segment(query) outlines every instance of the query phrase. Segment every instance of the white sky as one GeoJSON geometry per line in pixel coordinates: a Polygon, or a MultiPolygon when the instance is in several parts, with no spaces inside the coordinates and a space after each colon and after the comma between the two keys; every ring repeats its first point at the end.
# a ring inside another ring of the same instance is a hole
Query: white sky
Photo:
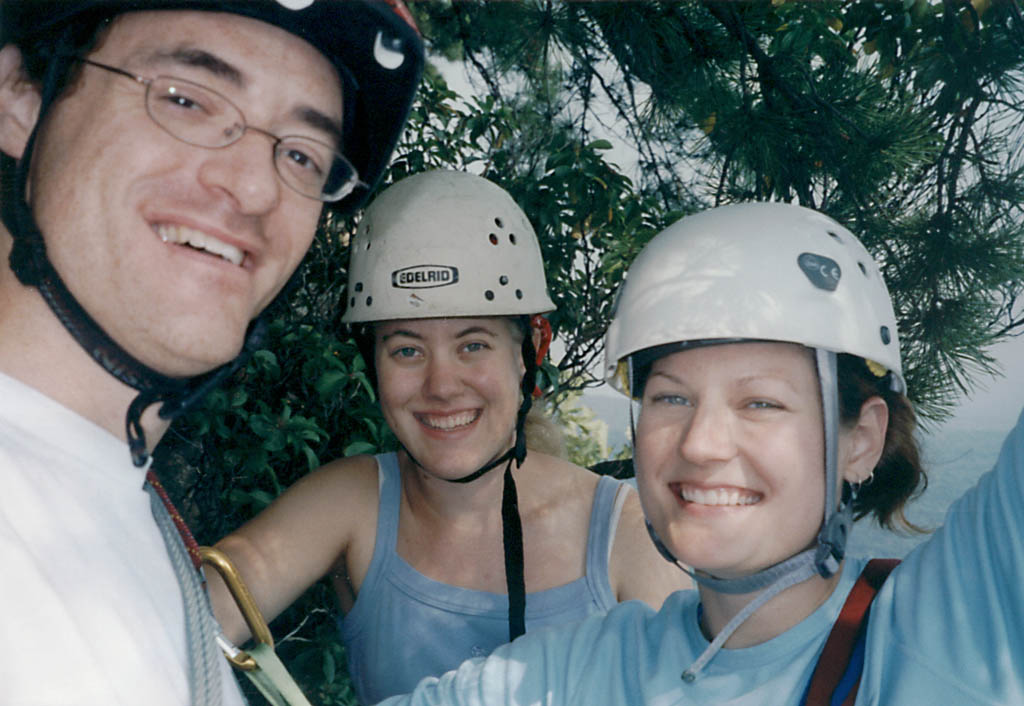
{"type": "Polygon", "coordinates": [[[1024,404],[1024,335],[993,347],[990,352],[1003,368],[1004,376],[993,379],[981,379],[976,390],[971,397],[962,400],[953,419],[945,425],[950,428],[963,429],[989,429],[1009,431],[1016,421],[1024,404]]]}

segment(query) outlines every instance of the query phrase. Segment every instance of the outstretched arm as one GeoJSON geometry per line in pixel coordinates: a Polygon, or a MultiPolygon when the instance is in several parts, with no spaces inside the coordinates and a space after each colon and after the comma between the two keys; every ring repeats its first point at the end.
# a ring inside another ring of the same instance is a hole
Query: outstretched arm
{"type": "Polygon", "coordinates": [[[917,702],[926,703],[1024,703],[1024,642],[1020,628],[1024,621],[1024,457],[1024,413],[1004,443],[994,468],[950,507],[943,526],[907,556],[881,590],[872,608],[872,629],[869,633],[868,662],[860,690],[886,695],[885,703],[917,702]]]}
{"type": "MultiPolygon", "coordinates": [[[[300,480],[260,514],[216,544],[234,563],[268,623],[303,593],[312,584],[344,561],[350,547],[361,533],[368,533],[371,544],[375,533],[377,504],[377,464],[371,456],[344,459],[328,464],[300,480]]],[[[225,584],[215,572],[208,571],[209,590],[214,612],[228,639],[238,644],[249,637],[249,631],[225,584]]]]}

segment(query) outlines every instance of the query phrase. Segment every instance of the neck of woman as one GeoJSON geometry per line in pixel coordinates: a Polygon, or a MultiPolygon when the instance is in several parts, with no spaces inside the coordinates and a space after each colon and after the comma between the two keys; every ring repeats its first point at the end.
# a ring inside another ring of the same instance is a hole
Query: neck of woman
{"type": "MultiPolygon", "coordinates": [[[[404,451],[398,451],[398,457],[401,474],[403,501],[415,516],[423,520],[450,522],[490,520],[497,517],[499,527],[505,463],[500,464],[469,483],[453,482],[420,466],[404,451]]],[[[521,473],[513,464],[513,471],[518,477],[521,473]]]]}
{"type": "MultiPolygon", "coordinates": [[[[828,579],[816,574],[807,580],[788,588],[772,598],[746,619],[724,643],[724,647],[733,649],[753,646],[767,641],[785,632],[810,615],[827,600],[837,586],[842,569],[828,579]]],[[[758,593],[742,594],[727,594],[699,585],[702,608],[701,615],[701,629],[706,639],[711,640],[748,604],[757,597],[758,593]]]]}

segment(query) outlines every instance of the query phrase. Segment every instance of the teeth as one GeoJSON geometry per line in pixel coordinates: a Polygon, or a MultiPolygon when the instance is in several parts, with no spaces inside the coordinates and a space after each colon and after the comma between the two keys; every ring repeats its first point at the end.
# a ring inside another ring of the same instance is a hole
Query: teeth
{"type": "Polygon", "coordinates": [[[441,430],[451,430],[472,423],[477,417],[477,411],[468,411],[451,415],[438,416],[430,415],[421,415],[421,421],[430,427],[441,430]]]}
{"type": "Polygon", "coordinates": [[[722,488],[710,489],[703,489],[688,487],[683,487],[680,494],[686,501],[698,504],[712,506],[741,506],[755,504],[760,499],[757,495],[742,493],[737,489],[726,489],[722,488]]]}
{"type": "Polygon", "coordinates": [[[162,241],[178,244],[185,244],[197,249],[219,256],[237,266],[241,265],[244,259],[244,253],[239,249],[215,238],[203,232],[185,227],[176,225],[161,224],[156,227],[156,231],[162,241]]]}

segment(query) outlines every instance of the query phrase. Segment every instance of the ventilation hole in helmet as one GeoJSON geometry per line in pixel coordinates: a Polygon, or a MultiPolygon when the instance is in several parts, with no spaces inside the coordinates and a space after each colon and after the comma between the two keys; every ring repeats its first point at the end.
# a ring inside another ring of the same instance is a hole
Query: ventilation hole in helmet
{"type": "Polygon", "coordinates": [[[495,297],[494,291],[490,290],[486,290],[484,294],[485,294],[485,298],[489,301],[493,301],[495,297]]]}
{"type": "Polygon", "coordinates": [[[517,299],[523,299],[523,294],[522,290],[518,289],[515,290],[515,295],[517,299]]]}
{"type": "Polygon", "coordinates": [[[496,234],[494,233],[490,233],[489,235],[489,239],[492,245],[498,245],[498,238],[496,234]]]}
{"type": "Polygon", "coordinates": [[[371,242],[368,238],[366,241],[364,250],[369,250],[371,246],[372,243],[371,242]]]}
{"type": "Polygon", "coordinates": [[[504,286],[508,284],[509,280],[509,279],[506,275],[502,275],[499,277],[499,281],[500,285],[504,286]]]}
{"type": "Polygon", "coordinates": [[[828,235],[838,242],[842,243],[844,241],[843,240],[838,234],[833,231],[829,230],[828,232],[827,230],[828,235]]]}
{"type": "Polygon", "coordinates": [[[357,282],[354,287],[354,291],[358,293],[363,291],[363,283],[361,282],[357,282]]]}
{"type": "Polygon", "coordinates": [[[501,218],[499,217],[495,217],[494,220],[495,225],[499,228],[503,228],[503,222],[501,218]]]}
{"type": "Polygon", "coordinates": [[[356,303],[356,299],[355,297],[351,297],[349,306],[352,307],[354,307],[356,303]]]}
{"type": "Polygon", "coordinates": [[[514,245],[516,244],[516,237],[514,233],[510,233],[509,235],[509,239],[511,244],[514,245]]]}
{"type": "Polygon", "coordinates": [[[887,326],[881,326],[880,331],[880,337],[883,344],[888,345],[891,341],[891,337],[889,329],[887,326]]]}
{"type": "Polygon", "coordinates": [[[373,301],[373,300],[372,296],[367,296],[366,299],[366,306],[371,306],[373,301]]]}
{"type": "Polygon", "coordinates": [[[868,272],[866,267],[863,262],[859,261],[857,262],[858,266],[863,275],[867,276],[868,272]]]}

